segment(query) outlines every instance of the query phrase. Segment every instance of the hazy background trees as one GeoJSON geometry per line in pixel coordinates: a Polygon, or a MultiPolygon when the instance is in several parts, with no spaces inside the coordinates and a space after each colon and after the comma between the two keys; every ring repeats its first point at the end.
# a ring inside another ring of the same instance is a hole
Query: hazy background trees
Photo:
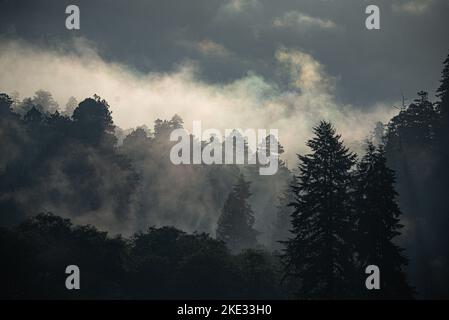
{"type": "Polygon", "coordinates": [[[230,249],[238,252],[244,249],[257,247],[257,236],[258,232],[253,228],[255,220],[253,211],[248,202],[248,198],[251,196],[250,189],[250,182],[245,181],[243,175],[240,175],[239,180],[233,188],[226,200],[221,214],[217,224],[216,238],[226,243],[230,249]]]}

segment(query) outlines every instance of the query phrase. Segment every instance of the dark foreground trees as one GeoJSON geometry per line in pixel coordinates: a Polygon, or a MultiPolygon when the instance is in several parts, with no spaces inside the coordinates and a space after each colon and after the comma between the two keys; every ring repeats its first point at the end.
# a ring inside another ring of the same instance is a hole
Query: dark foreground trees
{"type": "Polygon", "coordinates": [[[244,251],[236,255],[232,255],[223,242],[215,240],[205,234],[188,234],[171,227],[151,228],[128,239],[120,237],[111,237],[91,226],[75,226],[68,220],[46,212],[29,219],[17,226],[9,228],[0,227],[0,245],[2,284],[0,288],[0,299],[111,299],[123,298],[146,299],[235,299],[243,298],[254,299],[281,298],[283,294],[279,282],[280,276],[277,259],[266,252],[255,250],[244,251]],[[74,264],[80,268],[80,290],[66,290],[65,285],[65,267],[74,264]]]}
{"type": "Polygon", "coordinates": [[[364,290],[364,281],[359,281],[361,297],[383,299],[409,299],[413,297],[413,291],[407,282],[404,268],[408,262],[401,247],[394,243],[403,226],[400,222],[401,212],[397,203],[397,193],[394,188],[395,180],[394,171],[387,167],[384,149],[381,145],[378,149],[369,142],[366,153],[359,163],[357,172],[355,204],[358,221],[358,230],[357,249],[359,269],[361,274],[361,279],[366,276],[363,272],[368,265],[375,265],[379,267],[381,272],[380,283],[381,290],[364,290]]]}
{"type": "Polygon", "coordinates": [[[328,299],[349,297],[351,293],[351,280],[354,274],[354,221],[350,195],[351,181],[350,169],[355,165],[355,155],[348,151],[330,123],[322,122],[314,129],[315,137],[307,142],[313,153],[303,156],[299,155],[299,172],[296,183],[292,189],[295,199],[292,204],[295,210],[292,215],[293,233],[292,239],[286,242],[286,246],[284,258],[288,274],[300,279],[299,296],[306,298],[321,298],[328,299]]]}
{"type": "Polygon", "coordinates": [[[309,299],[361,298],[400,299],[409,299],[413,297],[413,291],[407,282],[404,270],[407,262],[402,249],[394,241],[400,233],[400,210],[396,200],[397,194],[394,188],[395,179],[393,171],[387,167],[383,147],[376,149],[372,144],[368,144],[367,152],[355,169],[355,156],[346,148],[330,123],[322,122],[314,129],[315,137],[306,143],[312,150],[312,154],[299,155],[298,175],[291,189],[291,196],[295,198],[291,205],[294,209],[292,216],[293,233],[290,239],[284,242],[286,247],[282,256],[287,277],[299,280],[297,291],[299,297],[309,299]],[[366,267],[370,265],[376,265],[380,270],[380,290],[369,290],[365,287],[366,267]]]}

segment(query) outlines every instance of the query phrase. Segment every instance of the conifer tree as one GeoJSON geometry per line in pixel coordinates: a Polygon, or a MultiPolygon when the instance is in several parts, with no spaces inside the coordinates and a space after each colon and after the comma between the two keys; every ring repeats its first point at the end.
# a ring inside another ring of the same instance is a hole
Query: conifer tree
{"type": "Polygon", "coordinates": [[[286,247],[283,257],[286,268],[287,275],[298,278],[301,284],[298,293],[301,298],[311,298],[328,299],[349,297],[352,290],[352,278],[354,274],[354,221],[352,213],[352,207],[351,186],[352,178],[350,170],[354,166],[356,155],[350,152],[343,144],[340,137],[330,123],[322,121],[318,126],[314,128],[315,137],[307,142],[307,146],[312,149],[312,154],[298,155],[300,162],[298,166],[299,171],[292,189],[294,197],[292,219],[292,229],[293,237],[285,243],[286,247]]]}
{"type": "Polygon", "coordinates": [[[253,229],[253,226],[255,221],[253,212],[248,202],[248,199],[251,195],[249,188],[250,188],[250,182],[245,181],[243,175],[240,175],[237,183],[233,188],[225,202],[221,215],[219,219],[216,234],[217,239],[224,241],[231,250],[235,251],[239,251],[243,249],[255,247],[257,244],[257,231],[253,229]]]}
{"type": "Polygon", "coordinates": [[[440,82],[440,86],[437,90],[437,96],[440,100],[438,104],[438,108],[442,119],[443,125],[445,128],[447,134],[449,131],[449,54],[444,63],[444,65],[440,82]]]}
{"type": "Polygon", "coordinates": [[[355,198],[358,221],[358,260],[362,278],[367,276],[363,272],[368,265],[377,265],[380,270],[380,290],[366,290],[364,281],[360,281],[362,296],[367,298],[382,299],[410,299],[413,295],[413,291],[407,282],[403,268],[407,265],[408,260],[403,253],[403,249],[394,243],[394,238],[400,235],[400,230],[404,227],[400,222],[401,211],[397,203],[397,193],[394,187],[395,183],[394,171],[388,167],[383,146],[379,146],[376,150],[373,144],[368,143],[367,151],[358,166],[355,198]]]}

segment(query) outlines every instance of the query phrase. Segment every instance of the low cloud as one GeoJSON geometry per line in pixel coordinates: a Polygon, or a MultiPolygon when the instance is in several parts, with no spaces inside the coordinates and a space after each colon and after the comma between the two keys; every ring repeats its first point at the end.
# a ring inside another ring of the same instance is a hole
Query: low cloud
{"type": "Polygon", "coordinates": [[[181,40],[177,42],[180,46],[199,53],[204,56],[225,59],[233,57],[233,53],[221,44],[214,41],[207,39],[195,42],[191,41],[181,40]]]}
{"type": "Polygon", "coordinates": [[[224,5],[222,9],[230,13],[238,13],[254,7],[259,5],[259,1],[257,0],[228,0],[224,5]]]}
{"type": "Polygon", "coordinates": [[[273,22],[273,26],[279,28],[294,28],[300,30],[311,28],[331,29],[336,27],[336,25],[333,21],[329,20],[324,20],[320,18],[310,16],[297,11],[289,11],[283,15],[274,19],[273,22]]]}
{"type": "Polygon", "coordinates": [[[222,45],[212,41],[208,40],[204,40],[199,42],[198,42],[197,46],[199,51],[207,55],[212,55],[224,57],[231,55],[230,51],[227,49],[222,45]]]}
{"type": "Polygon", "coordinates": [[[334,85],[336,80],[327,74],[323,65],[309,54],[296,49],[281,47],[273,58],[280,72],[290,79],[291,90],[283,91],[274,83],[257,74],[249,72],[247,76],[227,84],[210,84],[200,80],[196,66],[188,62],[179,64],[178,69],[170,73],[152,72],[145,74],[135,72],[123,65],[104,61],[85,41],[77,41],[72,52],[66,50],[37,47],[20,41],[4,41],[0,46],[0,89],[7,93],[20,92],[21,98],[31,96],[39,89],[49,90],[59,105],[64,105],[72,95],[79,101],[94,94],[98,94],[109,102],[115,123],[122,128],[136,127],[144,124],[150,127],[156,118],[169,119],[176,113],[184,119],[185,127],[190,130],[193,120],[201,120],[204,128],[216,128],[223,131],[228,128],[278,128],[280,141],[285,146],[287,159],[291,168],[296,164],[296,153],[308,152],[304,141],[310,137],[312,127],[323,119],[332,121],[348,144],[352,145],[365,139],[377,121],[387,121],[396,110],[388,106],[378,105],[363,109],[337,103],[334,97],[334,85]]]}
{"type": "Polygon", "coordinates": [[[417,15],[422,14],[427,11],[432,4],[433,0],[407,0],[405,1],[401,1],[401,3],[393,3],[392,6],[393,11],[397,12],[410,14],[417,15]]]}

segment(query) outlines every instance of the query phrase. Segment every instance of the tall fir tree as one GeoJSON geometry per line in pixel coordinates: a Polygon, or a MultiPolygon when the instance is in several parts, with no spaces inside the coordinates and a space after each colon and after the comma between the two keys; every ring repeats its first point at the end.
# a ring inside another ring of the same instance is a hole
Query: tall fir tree
{"type": "Polygon", "coordinates": [[[340,136],[329,122],[322,122],[314,128],[315,137],[307,142],[307,146],[311,148],[313,152],[304,156],[298,155],[300,162],[298,166],[299,173],[296,177],[296,183],[291,187],[295,201],[291,204],[294,208],[292,215],[293,238],[285,242],[286,246],[283,257],[286,268],[286,275],[292,276],[299,279],[300,285],[298,294],[301,298],[322,299],[347,298],[351,296],[354,271],[354,240],[355,232],[352,206],[351,187],[352,177],[350,169],[355,165],[356,155],[352,153],[344,146],[340,136]]]}
{"type": "Polygon", "coordinates": [[[253,229],[253,226],[255,221],[254,214],[251,207],[248,202],[248,198],[251,196],[250,189],[250,182],[245,181],[244,176],[240,175],[237,183],[233,188],[225,202],[221,215],[219,219],[216,234],[217,239],[224,241],[231,250],[236,252],[248,248],[254,248],[257,244],[257,231],[253,229]]]}
{"type": "Polygon", "coordinates": [[[358,221],[358,235],[357,248],[361,279],[367,276],[363,273],[368,265],[377,265],[380,270],[380,290],[366,290],[364,281],[360,281],[361,297],[372,299],[409,299],[413,297],[413,290],[407,282],[404,269],[409,260],[404,256],[403,249],[394,242],[394,238],[400,235],[403,226],[400,222],[401,211],[397,203],[397,193],[395,189],[395,172],[388,167],[383,146],[375,147],[372,143],[368,143],[366,153],[358,165],[355,196],[356,210],[358,221]]]}
{"type": "Polygon", "coordinates": [[[445,129],[445,133],[447,134],[446,138],[449,139],[449,133],[448,135],[449,129],[449,54],[444,62],[444,64],[439,88],[437,90],[437,96],[439,99],[438,107],[442,120],[442,124],[445,129]]]}

